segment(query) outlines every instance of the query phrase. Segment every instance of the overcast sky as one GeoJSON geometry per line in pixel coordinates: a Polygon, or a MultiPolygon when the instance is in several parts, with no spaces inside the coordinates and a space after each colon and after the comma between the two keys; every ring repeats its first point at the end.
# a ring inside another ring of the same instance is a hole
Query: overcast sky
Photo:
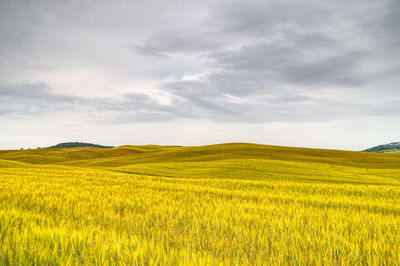
{"type": "Polygon", "coordinates": [[[106,1],[46,1],[0,0],[0,149],[47,146],[66,141],[82,141],[111,145],[134,144],[158,144],[197,145],[227,142],[251,142],[280,145],[358,150],[400,139],[400,0],[367,1],[363,0],[302,0],[190,1],[186,0],[106,1]]]}

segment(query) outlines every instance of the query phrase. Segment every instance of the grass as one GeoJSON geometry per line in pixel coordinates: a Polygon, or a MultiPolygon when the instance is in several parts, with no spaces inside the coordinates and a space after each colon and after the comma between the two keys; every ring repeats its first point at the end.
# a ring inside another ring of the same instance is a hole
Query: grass
{"type": "Polygon", "coordinates": [[[186,264],[195,265],[242,264],[349,265],[400,265],[400,156],[396,155],[282,147],[247,144],[224,144],[195,147],[125,146],[105,150],[97,148],[25,150],[21,151],[0,151],[0,241],[0,265],[68,265],[91,264],[102,265],[119,264],[123,265],[154,264],[167,265],[186,264]]]}

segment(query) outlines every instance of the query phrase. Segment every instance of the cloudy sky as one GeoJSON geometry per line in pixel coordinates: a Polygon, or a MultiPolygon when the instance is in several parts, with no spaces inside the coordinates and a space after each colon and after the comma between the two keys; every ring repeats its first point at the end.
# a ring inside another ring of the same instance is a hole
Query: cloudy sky
{"type": "Polygon", "coordinates": [[[296,0],[197,1],[179,0],[54,1],[0,0],[0,130],[0,149],[46,146],[65,141],[84,141],[110,145],[135,144],[163,144],[196,145],[227,142],[251,142],[279,145],[359,150],[379,144],[400,140],[400,0],[367,1],[363,0],[296,0]]]}

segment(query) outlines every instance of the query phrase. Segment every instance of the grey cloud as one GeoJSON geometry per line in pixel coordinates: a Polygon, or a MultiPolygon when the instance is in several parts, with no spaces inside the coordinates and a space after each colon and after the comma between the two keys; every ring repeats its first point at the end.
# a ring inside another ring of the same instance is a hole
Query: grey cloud
{"type": "Polygon", "coordinates": [[[221,122],[239,122],[254,123],[276,121],[283,121],[296,123],[326,121],[347,117],[368,115],[381,116],[400,113],[399,101],[389,101],[372,104],[361,104],[313,97],[299,91],[295,92],[289,89],[269,90],[269,94],[261,94],[246,98],[233,98],[228,94],[221,94],[217,91],[209,90],[209,86],[201,81],[177,81],[167,83],[165,88],[171,95],[170,104],[161,104],[150,95],[139,93],[128,93],[121,95],[120,99],[115,98],[85,97],[69,96],[55,93],[53,89],[42,83],[32,84],[4,85],[0,86],[0,116],[10,116],[29,117],[64,111],[79,114],[96,123],[116,124],[138,122],[163,122],[183,118],[189,118],[204,119],[221,122]]]}
{"type": "Polygon", "coordinates": [[[206,83],[199,81],[181,81],[179,82],[169,82],[166,86],[166,90],[176,97],[179,97],[185,104],[189,106],[189,109],[200,117],[205,117],[210,119],[210,113],[215,115],[228,116],[235,116],[240,110],[240,105],[230,104],[224,104],[228,99],[222,94],[215,90],[206,83]],[[206,116],[201,114],[206,113],[206,116]]]}
{"type": "Polygon", "coordinates": [[[98,122],[105,121],[118,123],[130,121],[162,121],[176,118],[177,114],[167,106],[161,104],[146,94],[136,93],[129,93],[122,95],[122,99],[118,99],[109,97],[86,97],[72,96],[56,93],[54,90],[43,83],[26,83],[14,85],[0,85],[0,115],[32,117],[53,112],[66,111],[80,113],[83,115],[89,115],[98,122]],[[100,115],[104,115],[104,120],[100,115]]]}
{"type": "Polygon", "coordinates": [[[324,36],[320,36],[321,31],[327,30],[322,27],[330,24],[334,18],[331,14],[337,10],[337,3],[330,1],[324,2],[324,5],[317,2],[299,1],[295,2],[291,1],[256,1],[252,0],[247,2],[239,1],[221,1],[212,6],[207,9],[207,15],[202,23],[177,28],[173,30],[163,31],[158,31],[140,45],[136,45],[139,51],[143,51],[148,52],[152,50],[159,52],[163,51],[172,53],[187,52],[214,52],[231,46],[235,46],[241,42],[245,43],[267,39],[283,39],[287,37],[286,35],[295,33],[299,31],[306,35],[309,43],[312,38],[315,42],[322,41],[318,44],[328,44],[324,36]],[[193,29],[189,26],[197,26],[193,29]]]}
{"type": "Polygon", "coordinates": [[[32,83],[21,83],[23,84],[5,85],[0,85],[0,112],[4,115],[10,114],[23,115],[35,115],[44,112],[54,110],[59,108],[59,104],[62,104],[65,108],[74,103],[75,98],[56,94],[46,85],[41,83],[30,84],[32,83]]]}
{"type": "MultiPolygon", "coordinates": [[[[232,99],[230,94],[222,94],[215,89],[221,86],[209,86],[209,80],[200,80],[198,81],[183,81],[169,82],[165,89],[174,95],[179,95],[181,102],[191,107],[187,110],[194,113],[201,118],[205,118],[209,120],[224,122],[243,122],[252,123],[276,121],[283,121],[296,123],[329,121],[346,117],[363,116],[373,113],[380,115],[373,110],[379,109],[385,106],[388,102],[383,102],[371,104],[343,101],[310,96],[306,89],[270,88],[263,91],[259,90],[253,90],[253,95],[246,97],[239,97],[232,99]]],[[[213,81],[217,80],[216,76],[213,81]]]]}
{"type": "MultiPolygon", "coordinates": [[[[252,1],[191,1],[166,3],[162,1],[116,1],[115,5],[103,0],[86,4],[80,1],[50,2],[2,1],[0,24],[0,67],[28,82],[15,85],[0,85],[0,115],[36,115],[64,110],[88,113],[97,121],[116,123],[167,121],[180,118],[203,119],[243,123],[250,122],[286,121],[293,122],[323,121],[360,115],[385,114],[397,111],[390,99],[369,106],[356,98],[353,103],[345,103],[335,91],[371,91],[371,95],[397,89],[389,87],[372,88],[378,80],[391,78],[394,85],[399,73],[399,21],[397,0],[386,0],[370,3],[361,0],[339,1],[252,1]],[[115,97],[95,97],[96,91],[89,97],[83,97],[59,90],[55,91],[34,75],[30,76],[21,70],[27,68],[51,73],[79,66],[114,74],[126,82],[122,93],[115,89],[115,97]],[[155,90],[169,97],[170,104],[162,104],[152,97],[153,90],[140,89],[141,83],[155,84],[155,90]],[[201,77],[194,80],[184,80],[185,74],[201,77]],[[130,88],[141,93],[126,92],[130,88]],[[154,56],[147,61],[142,56],[154,56]],[[385,108],[383,103],[388,103],[391,108],[385,108]],[[331,96],[323,96],[328,90],[331,96]]],[[[5,74],[0,81],[5,84],[7,79],[5,74]]]]}
{"type": "Polygon", "coordinates": [[[254,38],[255,37],[259,38],[284,33],[286,29],[299,28],[307,28],[308,30],[320,27],[331,19],[331,13],[335,10],[335,6],[332,2],[326,1],[322,3],[315,1],[294,1],[256,1],[252,0],[247,2],[237,1],[224,3],[212,13],[212,19],[209,23],[215,27],[217,31],[233,34],[239,34],[243,36],[254,38]],[[318,25],[314,22],[318,21],[318,25]]]}
{"type": "Polygon", "coordinates": [[[316,60],[311,62],[297,62],[295,61],[279,70],[280,75],[284,81],[299,83],[305,85],[332,85],[336,86],[340,85],[349,86],[359,86],[368,83],[369,79],[368,73],[363,73],[360,66],[367,56],[367,54],[362,52],[349,52],[346,53],[316,60]]]}
{"type": "Polygon", "coordinates": [[[151,55],[164,57],[170,54],[179,53],[206,53],[212,50],[218,49],[220,44],[218,36],[213,36],[213,38],[207,38],[206,36],[210,34],[210,33],[201,29],[192,31],[190,28],[185,28],[172,31],[161,32],[156,34],[146,41],[146,43],[133,45],[132,46],[137,52],[151,55]]]}
{"type": "MultiPolygon", "coordinates": [[[[345,4],[333,1],[317,2],[301,1],[294,3],[290,1],[250,1],[218,4],[216,8],[211,10],[204,25],[196,30],[197,34],[187,29],[181,31],[159,32],[141,45],[136,46],[137,52],[160,56],[171,55],[175,53],[194,53],[202,54],[212,63],[210,67],[229,74],[231,82],[228,87],[219,82],[206,82],[211,87],[219,86],[218,90],[222,93],[231,93],[235,89],[238,96],[258,89],[266,91],[266,87],[286,85],[310,86],[309,90],[326,86],[346,87],[350,90],[356,87],[368,85],[389,70],[385,69],[377,70],[374,65],[384,63],[377,55],[385,53],[376,49],[373,38],[363,29],[366,20],[374,16],[379,28],[385,28],[385,24],[390,24],[391,28],[396,27],[392,22],[394,18],[388,23],[386,17],[391,1],[387,0],[379,3],[366,3],[356,0],[345,4]],[[351,34],[355,34],[362,42],[353,39],[351,34]],[[230,85],[235,82],[244,88],[238,89],[239,85],[230,85]],[[362,3],[364,8],[357,9],[362,3]],[[254,83],[247,87],[246,83],[254,83]]],[[[206,80],[212,80],[216,74],[212,73],[206,80]]]]}
{"type": "Polygon", "coordinates": [[[128,48],[134,52],[137,52],[141,54],[153,56],[157,57],[161,57],[165,58],[169,57],[169,56],[166,49],[162,49],[159,47],[155,46],[152,44],[147,44],[145,45],[128,45],[128,48]]]}
{"type": "Polygon", "coordinates": [[[374,9],[371,13],[366,15],[362,22],[363,30],[368,33],[371,34],[375,41],[386,48],[393,49],[397,50],[400,40],[399,32],[400,18],[398,14],[398,10],[400,9],[400,2],[396,0],[386,0],[374,5],[374,9]]]}

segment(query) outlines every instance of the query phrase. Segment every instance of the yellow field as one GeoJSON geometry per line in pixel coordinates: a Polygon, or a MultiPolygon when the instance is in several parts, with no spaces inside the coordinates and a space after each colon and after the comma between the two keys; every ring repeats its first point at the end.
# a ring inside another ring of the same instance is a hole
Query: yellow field
{"type": "Polygon", "coordinates": [[[393,155],[291,148],[245,144],[220,145],[199,147],[143,147],[127,146],[111,149],[86,148],[78,149],[7,151],[0,151],[0,177],[0,265],[72,265],[76,264],[121,265],[231,264],[326,265],[400,265],[400,155],[393,155]]]}

